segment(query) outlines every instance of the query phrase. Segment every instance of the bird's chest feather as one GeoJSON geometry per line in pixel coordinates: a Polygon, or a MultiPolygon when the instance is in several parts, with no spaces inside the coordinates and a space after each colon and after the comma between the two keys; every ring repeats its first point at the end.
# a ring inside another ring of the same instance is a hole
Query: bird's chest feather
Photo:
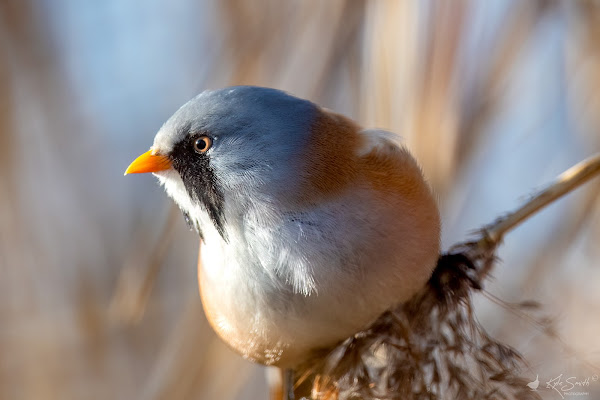
{"type": "Polygon", "coordinates": [[[313,204],[311,209],[273,214],[268,210],[248,210],[237,224],[230,223],[226,242],[209,223],[202,222],[205,241],[201,247],[199,276],[202,299],[209,321],[225,341],[246,357],[263,363],[284,366],[288,362],[296,362],[315,348],[336,342],[358,331],[395,303],[406,299],[402,295],[411,294],[427,280],[429,274],[418,267],[422,264],[434,265],[436,253],[426,256],[416,251],[409,257],[411,249],[418,249],[417,244],[408,233],[417,227],[395,202],[379,203],[369,191],[357,189],[340,196],[335,201],[313,204]],[[402,220],[407,223],[393,223],[402,220]]]}
{"type": "Polygon", "coordinates": [[[290,212],[274,215],[264,212],[255,215],[247,213],[242,223],[229,231],[228,241],[224,241],[217,232],[209,228],[203,230],[205,240],[201,247],[199,277],[202,298],[207,315],[215,330],[231,345],[247,357],[263,362],[272,363],[283,353],[288,353],[296,348],[311,347],[310,341],[318,341],[320,328],[325,336],[337,333],[328,325],[338,323],[323,315],[319,325],[319,313],[326,308],[334,309],[336,305],[330,298],[330,293],[339,293],[332,286],[356,281],[354,274],[358,273],[359,263],[354,243],[359,237],[359,229],[338,213],[339,207],[325,205],[309,212],[290,212]]]}

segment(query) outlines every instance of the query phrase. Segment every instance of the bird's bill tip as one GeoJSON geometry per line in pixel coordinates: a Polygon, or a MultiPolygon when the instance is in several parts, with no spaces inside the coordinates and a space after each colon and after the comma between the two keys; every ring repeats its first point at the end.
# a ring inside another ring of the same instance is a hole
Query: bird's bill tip
{"type": "Polygon", "coordinates": [[[156,172],[169,169],[171,168],[171,161],[165,156],[157,154],[151,149],[138,157],[129,165],[124,174],[125,175],[139,173],[143,173],[156,172]]]}

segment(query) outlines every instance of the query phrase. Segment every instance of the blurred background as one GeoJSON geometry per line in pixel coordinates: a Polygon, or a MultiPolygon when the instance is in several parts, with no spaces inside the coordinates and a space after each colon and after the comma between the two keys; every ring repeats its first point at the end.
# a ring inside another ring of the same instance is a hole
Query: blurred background
{"type": "MultiPolygon", "coordinates": [[[[204,318],[197,290],[196,263],[198,240],[152,176],[122,176],[127,165],[150,146],[159,126],[181,105],[202,90],[237,84],[253,84],[280,88],[353,117],[364,126],[384,128],[401,134],[421,163],[438,196],[443,214],[443,248],[469,238],[472,231],[515,207],[567,167],[600,150],[600,1],[362,1],[194,0],[150,1],[2,0],[0,8],[0,399],[266,399],[265,369],[242,360],[215,337],[204,318]]],[[[544,382],[558,375],[584,378],[600,374],[600,182],[598,178],[533,218],[508,236],[499,253],[501,259],[484,293],[475,298],[478,317],[489,333],[520,350],[529,363],[522,375],[544,382]],[[530,310],[510,305],[529,300],[541,302],[541,308],[530,310]]],[[[600,398],[600,382],[590,382],[590,398],[600,398]]]]}

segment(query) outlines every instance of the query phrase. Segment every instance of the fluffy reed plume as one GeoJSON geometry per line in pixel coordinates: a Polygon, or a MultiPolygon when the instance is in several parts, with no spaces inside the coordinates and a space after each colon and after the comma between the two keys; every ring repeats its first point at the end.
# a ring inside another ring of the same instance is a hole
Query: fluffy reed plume
{"type": "Polygon", "coordinates": [[[457,245],[449,252],[441,256],[429,282],[412,300],[394,310],[385,313],[373,324],[301,368],[302,375],[299,381],[314,378],[310,397],[316,400],[363,399],[540,399],[538,393],[527,386],[528,380],[518,374],[525,362],[518,352],[489,336],[476,320],[473,311],[471,293],[482,289],[482,283],[493,267],[496,249],[507,232],[542,208],[600,173],[600,153],[578,164],[565,172],[551,185],[534,196],[522,207],[482,229],[477,240],[457,245]]]}
{"type": "Polygon", "coordinates": [[[516,351],[490,337],[476,321],[471,302],[471,291],[481,289],[478,273],[484,266],[494,261],[493,251],[480,252],[476,242],[462,244],[457,252],[448,253],[440,257],[437,267],[427,286],[407,304],[383,315],[368,329],[346,340],[325,357],[306,369],[317,372],[312,390],[312,399],[514,399],[538,399],[536,392],[532,392],[526,385],[528,381],[517,375],[523,361],[516,351]]]}

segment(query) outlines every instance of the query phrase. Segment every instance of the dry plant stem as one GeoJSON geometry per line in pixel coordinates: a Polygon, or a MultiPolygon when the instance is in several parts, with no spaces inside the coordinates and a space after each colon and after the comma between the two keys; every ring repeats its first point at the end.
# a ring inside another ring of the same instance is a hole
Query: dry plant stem
{"type": "Polygon", "coordinates": [[[157,277],[175,233],[176,223],[178,219],[179,213],[177,206],[171,204],[167,218],[161,230],[161,233],[152,249],[148,258],[136,259],[134,264],[125,267],[121,272],[116,290],[111,301],[111,309],[115,314],[119,320],[126,321],[132,323],[139,323],[143,317],[157,277]],[[143,263],[147,267],[142,271],[138,272],[138,263],[143,263]]]}
{"type": "Polygon", "coordinates": [[[283,390],[284,400],[295,400],[294,388],[295,374],[293,369],[286,368],[283,372],[283,390]]]}
{"type": "MultiPolygon", "coordinates": [[[[481,232],[481,236],[476,245],[483,250],[494,250],[501,242],[505,234],[527,219],[535,213],[564,195],[572,191],[595,176],[600,175],[600,152],[580,162],[558,176],[556,180],[547,187],[537,193],[521,207],[505,216],[500,218],[483,228],[481,232]]],[[[480,271],[484,277],[488,271],[480,271]]]]}

